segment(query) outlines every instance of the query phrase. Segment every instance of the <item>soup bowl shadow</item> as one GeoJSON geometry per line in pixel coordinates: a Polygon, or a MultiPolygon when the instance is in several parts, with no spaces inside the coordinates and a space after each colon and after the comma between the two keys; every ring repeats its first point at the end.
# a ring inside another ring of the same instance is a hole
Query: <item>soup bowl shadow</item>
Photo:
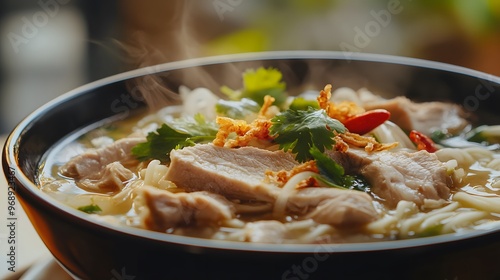
{"type": "Polygon", "coordinates": [[[233,55],[195,59],[158,65],[123,73],[83,86],[65,94],[38,109],[21,122],[10,134],[4,147],[2,156],[4,172],[19,201],[40,237],[58,262],[76,279],[323,279],[327,278],[408,279],[487,279],[500,277],[497,261],[500,257],[500,228],[413,239],[366,243],[338,244],[254,244],[183,237],[98,222],[82,212],[64,205],[41,191],[36,184],[39,167],[48,151],[69,135],[87,127],[129,117],[144,109],[145,105],[141,93],[148,92],[166,96],[167,102],[175,102],[179,85],[185,85],[191,88],[206,87],[217,93],[221,85],[237,88],[241,87],[241,74],[245,69],[263,66],[276,68],[282,71],[289,93],[295,94],[311,89],[320,89],[329,82],[336,88],[345,86],[357,89],[364,87],[377,94],[387,97],[403,95],[417,101],[443,101],[452,102],[463,106],[475,124],[497,124],[500,119],[500,78],[483,73],[445,64],[399,57],[365,54],[354,54],[348,57],[339,52],[285,51],[233,55]]]}

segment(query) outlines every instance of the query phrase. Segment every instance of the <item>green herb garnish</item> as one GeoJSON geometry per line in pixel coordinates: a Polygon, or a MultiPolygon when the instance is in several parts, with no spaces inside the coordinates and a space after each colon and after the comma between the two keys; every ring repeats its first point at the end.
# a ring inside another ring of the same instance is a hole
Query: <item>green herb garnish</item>
{"type": "Polygon", "coordinates": [[[320,176],[314,177],[328,186],[333,187],[363,191],[368,191],[370,186],[366,180],[360,175],[349,175],[345,174],[344,168],[339,164],[329,157],[321,152],[318,148],[314,147],[310,148],[310,153],[316,161],[316,164],[320,172],[320,176]]]}
{"type": "Polygon", "coordinates": [[[86,213],[91,214],[95,214],[103,211],[102,210],[97,204],[89,204],[91,205],[82,206],[78,208],[77,209],[86,213]]]}
{"type": "Polygon", "coordinates": [[[194,115],[194,117],[186,117],[177,119],[173,122],[169,123],[170,127],[178,131],[194,136],[198,137],[203,136],[207,136],[208,138],[213,137],[217,134],[218,126],[215,122],[211,121],[207,121],[204,115],[199,113],[194,115]]]}
{"type": "Polygon", "coordinates": [[[169,125],[170,124],[164,124],[154,132],[151,132],[147,135],[146,142],[139,144],[132,148],[132,153],[138,160],[143,161],[151,159],[157,159],[164,163],[170,161],[170,152],[174,149],[179,149],[188,146],[192,146],[198,143],[204,143],[212,141],[214,139],[217,132],[217,128],[215,124],[206,122],[204,116],[199,114],[192,119],[179,119],[169,125]]]}
{"type": "Polygon", "coordinates": [[[221,87],[221,92],[227,95],[231,100],[240,100],[243,98],[247,98],[253,100],[262,106],[264,101],[264,96],[269,95],[275,98],[274,105],[279,106],[285,103],[288,96],[285,91],[286,85],[282,80],[282,74],[278,69],[261,67],[256,70],[250,68],[243,73],[243,89],[238,90],[234,90],[226,86],[221,87]]]}
{"type": "Polygon", "coordinates": [[[219,100],[216,105],[216,111],[218,115],[228,117],[234,119],[244,119],[250,121],[256,118],[261,107],[256,101],[247,98],[243,98],[238,101],[219,100]]]}
{"type": "Polygon", "coordinates": [[[314,158],[310,153],[310,149],[314,146],[322,153],[325,149],[332,149],[334,142],[334,131],[337,133],[344,133],[346,130],[342,123],[329,117],[324,110],[318,110],[310,107],[306,110],[287,110],[271,119],[272,124],[270,128],[270,135],[274,137],[276,142],[280,145],[280,148],[286,152],[290,150],[296,155],[296,159],[301,163],[314,158]]]}

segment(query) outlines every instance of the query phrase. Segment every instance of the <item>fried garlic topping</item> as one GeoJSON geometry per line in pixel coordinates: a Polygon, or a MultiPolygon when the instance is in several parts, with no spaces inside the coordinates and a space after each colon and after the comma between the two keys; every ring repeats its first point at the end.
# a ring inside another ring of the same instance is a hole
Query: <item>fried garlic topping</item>
{"type": "Polygon", "coordinates": [[[331,84],[327,84],[324,88],[320,93],[317,99],[320,108],[326,111],[327,115],[342,122],[348,119],[365,112],[364,108],[359,106],[355,103],[350,101],[342,101],[337,104],[329,101],[331,97],[331,91],[332,87],[331,84]]]}
{"type": "Polygon", "coordinates": [[[243,120],[237,120],[225,117],[217,117],[216,122],[219,126],[219,129],[213,142],[214,145],[219,146],[230,147],[228,148],[247,146],[252,139],[272,139],[269,135],[269,129],[271,125],[270,121],[266,116],[275,99],[267,94],[264,98],[264,103],[259,112],[259,117],[249,124],[243,120]],[[232,132],[236,135],[235,139],[228,139],[232,132]]]}

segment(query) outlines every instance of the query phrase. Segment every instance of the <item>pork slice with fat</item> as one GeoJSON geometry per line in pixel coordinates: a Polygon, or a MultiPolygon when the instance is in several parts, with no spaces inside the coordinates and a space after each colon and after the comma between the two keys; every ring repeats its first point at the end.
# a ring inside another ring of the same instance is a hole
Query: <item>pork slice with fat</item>
{"type": "Polygon", "coordinates": [[[391,120],[402,128],[409,131],[414,129],[423,133],[429,135],[436,130],[443,130],[451,132],[457,132],[464,128],[467,122],[464,118],[464,112],[458,105],[449,103],[439,102],[429,102],[417,103],[412,101],[405,97],[397,97],[392,99],[379,99],[376,101],[371,101],[363,104],[363,107],[368,110],[377,109],[385,109],[391,112],[391,120]]]}
{"type": "Polygon", "coordinates": [[[77,185],[84,187],[86,189],[96,192],[113,192],[120,191],[124,187],[127,182],[135,177],[132,171],[124,167],[121,163],[117,162],[113,162],[105,166],[105,167],[102,171],[98,172],[86,177],[76,180],[77,185]]]}
{"type": "Polygon", "coordinates": [[[296,213],[306,219],[310,218],[319,223],[328,224],[339,227],[363,225],[375,220],[378,218],[378,214],[372,203],[372,198],[366,193],[358,191],[337,189],[335,188],[306,188],[298,191],[289,197],[287,203],[287,209],[289,212],[296,213]]]}
{"type": "Polygon", "coordinates": [[[189,191],[207,191],[220,194],[232,199],[251,200],[274,202],[281,189],[275,184],[265,181],[265,174],[268,170],[272,171],[289,170],[298,164],[290,154],[279,151],[269,151],[253,147],[231,148],[220,147],[209,144],[202,144],[175,150],[170,153],[171,161],[166,179],[172,181],[179,187],[189,191]]]}
{"type": "Polygon", "coordinates": [[[99,172],[110,163],[118,161],[125,165],[129,164],[132,162],[137,162],[131,153],[131,149],[138,144],[146,141],[146,139],[141,137],[135,138],[125,138],[118,140],[107,146],[96,149],[90,149],[84,153],[77,156],[68,161],[66,164],[60,167],[60,172],[65,176],[76,178],[80,178],[87,177],[99,172]]]}
{"type": "Polygon", "coordinates": [[[219,225],[224,221],[231,220],[234,216],[234,210],[232,204],[222,196],[206,192],[178,193],[174,193],[164,190],[159,190],[152,187],[145,187],[139,192],[137,200],[142,201],[143,207],[141,214],[144,226],[149,229],[157,231],[165,231],[168,229],[181,226],[196,226],[219,225]]]}
{"type": "Polygon", "coordinates": [[[452,182],[448,174],[445,165],[437,159],[436,155],[424,151],[420,151],[411,153],[403,151],[384,151],[372,153],[368,153],[363,150],[351,149],[345,152],[328,152],[329,156],[343,166],[348,174],[360,174],[370,183],[372,192],[384,200],[387,205],[394,208],[400,200],[414,201],[417,205],[422,205],[424,199],[447,199],[450,193],[450,189],[452,182]]]}

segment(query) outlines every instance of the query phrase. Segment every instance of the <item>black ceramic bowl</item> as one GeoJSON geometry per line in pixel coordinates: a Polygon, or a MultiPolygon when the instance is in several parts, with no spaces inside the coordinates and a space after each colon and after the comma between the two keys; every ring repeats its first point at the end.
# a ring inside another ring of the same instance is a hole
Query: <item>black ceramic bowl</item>
{"type": "Polygon", "coordinates": [[[41,238],[57,260],[76,278],[89,279],[266,279],[298,279],[364,277],[368,279],[409,278],[462,279],[500,278],[500,229],[398,241],[358,244],[306,245],[280,245],[235,243],[183,237],[99,223],[89,219],[86,214],[61,204],[39,190],[36,181],[38,166],[47,150],[68,135],[90,125],[112,117],[127,117],[144,106],[137,94],[137,89],[177,91],[179,85],[193,87],[206,86],[217,92],[221,84],[236,88],[241,85],[241,73],[249,67],[272,66],[281,70],[290,92],[300,92],[308,88],[321,89],[327,83],[333,83],[334,87],[348,86],[357,89],[363,86],[382,96],[404,95],[418,101],[443,100],[463,105],[477,123],[499,124],[500,118],[500,79],[486,74],[454,66],[413,59],[377,55],[355,54],[348,56],[335,52],[270,52],[197,59],[170,63],[128,72],[98,81],[69,92],[42,107],[23,120],[8,137],[3,153],[4,172],[16,191],[16,198],[22,205],[41,238]],[[148,82],[158,82],[153,88],[148,82]]]}

